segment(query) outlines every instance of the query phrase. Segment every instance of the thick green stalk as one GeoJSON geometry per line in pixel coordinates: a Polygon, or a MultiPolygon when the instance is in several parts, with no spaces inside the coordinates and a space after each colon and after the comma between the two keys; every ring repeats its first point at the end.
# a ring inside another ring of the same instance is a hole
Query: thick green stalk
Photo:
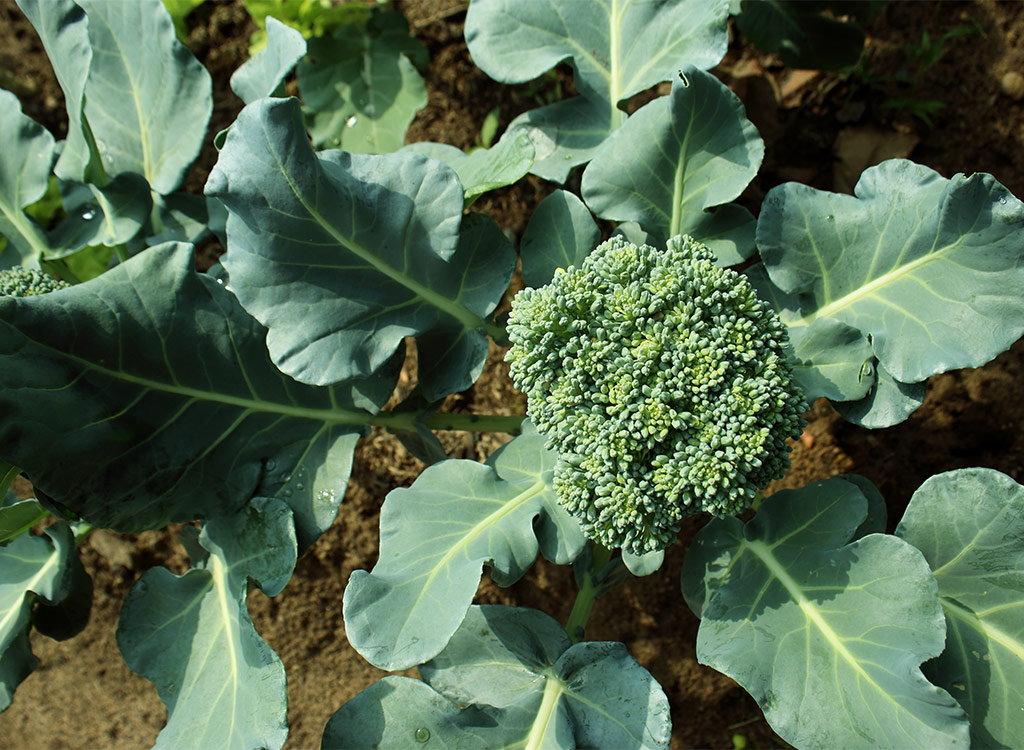
{"type": "Polygon", "coordinates": [[[475,432],[497,432],[515,434],[520,432],[525,415],[483,415],[459,413],[436,413],[421,419],[419,412],[383,412],[369,419],[369,424],[395,429],[414,430],[420,425],[432,430],[457,430],[475,432]]]}
{"type": "Polygon", "coordinates": [[[597,597],[606,591],[598,577],[611,560],[612,551],[596,543],[592,543],[593,552],[591,569],[585,576],[565,626],[565,630],[574,644],[583,640],[585,626],[597,597]]]}

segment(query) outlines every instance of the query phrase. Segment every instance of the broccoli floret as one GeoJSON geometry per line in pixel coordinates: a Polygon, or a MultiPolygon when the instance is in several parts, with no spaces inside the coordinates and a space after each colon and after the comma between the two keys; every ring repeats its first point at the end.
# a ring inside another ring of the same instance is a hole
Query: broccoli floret
{"type": "Polygon", "coordinates": [[[21,267],[16,267],[9,269],[0,270],[0,296],[25,297],[48,293],[70,286],[67,282],[54,278],[39,270],[21,267]]]}
{"type": "Polygon", "coordinates": [[[664,251],[614,238],[600,245],[582,264],[559,273],[542,289],[524,289],[514,298],[508,328],[512,346],[507,355],[513,381],[528,397],[527,414],[559,456],[553,480],[560,501],[580,522],[588,536],[607,547],[621,547],[637,554],[665,548],[673,541],[683,516],[704,510],[718,516],[739,513],[750,505],[758,488],[783,475],[789,466],[787,439],[799,435],[805,424],[799,414],[808,408],[783,352],[788,333],[770,306],[759,299],[744,276],[715,266],[713,252],[686,236],[670,239],[664,251]]]}

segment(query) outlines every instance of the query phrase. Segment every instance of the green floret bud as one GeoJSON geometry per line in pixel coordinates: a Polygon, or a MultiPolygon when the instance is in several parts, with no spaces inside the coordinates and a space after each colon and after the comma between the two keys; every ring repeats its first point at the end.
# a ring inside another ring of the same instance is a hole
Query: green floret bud
{"type": "Polygon", "coordinates": [[[53,277],[39,270],[21,267],[16,267],[9,269],[0,270],[0,296],[19,297],[25,297],[48,293],[60,289],[68,287],[68,283],[53,277]]]}
{"type": "Polygon", "coordinates": [[[544,288],[522,290],[514,299],[507,329],[512,346],[507,355],[513,382],[528,398],[527,414],[559,456],[553,481],[560,501],[595,542],[641,554],[665,548],[675,539],[683,516],[705,510],[717,516],[732,515],[749,508],[758,488],[783,475],[789,467],[788,439],[800,435],[807,406],[786,359],[787,331],[770,306],[759,299],[745,277],[715,265],[712,251],[686,236],[670,239],[664,251],[614,238],[600,245],[581,265],[558,273],[544,288]]]}

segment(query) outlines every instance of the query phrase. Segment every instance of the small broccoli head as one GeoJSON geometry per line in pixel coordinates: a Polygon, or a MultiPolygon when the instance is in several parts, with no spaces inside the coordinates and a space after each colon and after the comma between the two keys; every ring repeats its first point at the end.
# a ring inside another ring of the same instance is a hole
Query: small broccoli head
{"type": "Polygon", "coordinates": [[[54,278],[39,270],[21,267],[16,267],[9,269],[0,270],[0,297],[6,296],[13,297],[25,297],[48,293],[70,286],[67,282],[54,278]]]}
{"type": "Polygon", "coordinates": [[[705,510],[717,515],[737,514],[749,506],[758,488],[783,475],[789,466],[787,439],[799,435],[804,425],[799,413],[808,408],[782,351],[789,337],[770,305],[760,301],[744,276],[715,266],[712,251],[688,237],[677,237],[662,250],[613,238],[599,246],[581,265],[558,273],[544,288],[523,290],[514,298],[508,328],[512,347],[507,355],[513,381],[528,397],[527,414],[560,457],[555,469],[554,485],[563,506],[580,521],[587,535],[607,547],[621,547],[637,554],[663,549],[675,539],[682,516],[705,510]]]}

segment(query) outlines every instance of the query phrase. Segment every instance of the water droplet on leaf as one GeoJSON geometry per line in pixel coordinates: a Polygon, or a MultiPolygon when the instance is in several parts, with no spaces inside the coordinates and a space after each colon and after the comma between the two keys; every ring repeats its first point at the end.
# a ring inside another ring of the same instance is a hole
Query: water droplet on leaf
{"type": "Polygon", "coordinates": [[[346,123],[345,123],[347,127],[353,127],[357,124],[358,118],[354,114],[346,119],[346,123]]]}
{"type": "Polygon", "coordinates": [[[271,458],[266,461],[266,467],[267,471],[273,471],[277,465],[275,460],[271,458]]]}
{"type": "Polygon", "coordinates": [[[300,491],[304,490],[304,484],[300,482],[296,484],[296,488],[299,492],[300,491]]]}
{"type": "Polygon", "coordinates": [[[826,216],[826,220],[829,221],[834,221],[834,215],[830,214],[826,216]]]}
{"type": "Polygon", "coordinates": [[[417,742],[424,743],[429,740],[431,735],[429,729],[423,727],[415,729],[414,736],[417,742]]]}
{"type": "Polygon", "coordinates": [[[94,219],[96,215],[95,211],[91,209],[86,209],[81,215],[81,219],[88,221],[94,219]]]}

